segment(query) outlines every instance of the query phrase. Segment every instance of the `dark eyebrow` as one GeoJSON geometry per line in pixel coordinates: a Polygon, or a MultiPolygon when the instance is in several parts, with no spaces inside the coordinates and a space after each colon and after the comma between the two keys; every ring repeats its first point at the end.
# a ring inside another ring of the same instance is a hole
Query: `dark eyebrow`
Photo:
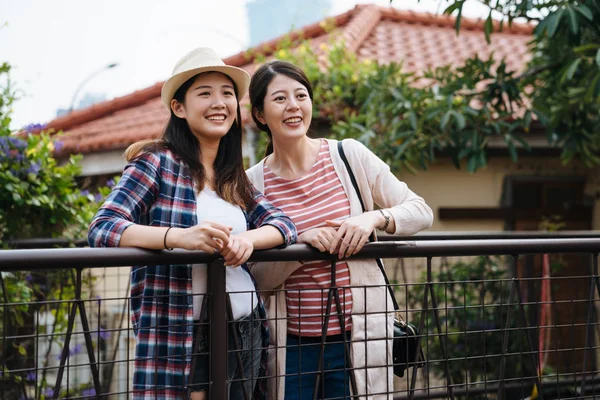
{"type": "MultiPolygon", "coordinates": [[[[214,88],[210,85],[201,85],[196,87],[192,90],[209,89],[211,89],[214,88]]],[[[221,86],[224,88],[227,88],[233,90],[234,90],[234,87],[230,85],[226,84],[221,86]]]]}
{"type": "MultiPolygon", "coordinates": [[[[273,96],[280,92],[286,93],[285,92],[285,90],[281,89],[282,90],[277,90],[271,93],[271,96],[273,96]]],[[[307,91],[308,90],[303,87],[299,87],[295,89],[294,88],[294,92],[296,92],[300,90],[305,91],[307,91]]]]}

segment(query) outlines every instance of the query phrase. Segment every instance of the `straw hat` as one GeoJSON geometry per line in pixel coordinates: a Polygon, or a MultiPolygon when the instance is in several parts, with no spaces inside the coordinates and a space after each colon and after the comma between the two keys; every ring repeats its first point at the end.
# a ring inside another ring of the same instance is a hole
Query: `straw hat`
{"type": "Polygon", "coordinates": [[[161,92],[161,99],[164,105],[170,110],[170,103],[179,87],[189,79],[198,74],[204,72],[220,72],[228,76],[235,83],[238,93],[238,101],[242,99],[248,89],[250,81],[250,76],[244,69],[226,65],[212,49],[208,48],[197,48],[186,55],[178,61],[173,70],[172,76],[164,83],[161,92]]]}

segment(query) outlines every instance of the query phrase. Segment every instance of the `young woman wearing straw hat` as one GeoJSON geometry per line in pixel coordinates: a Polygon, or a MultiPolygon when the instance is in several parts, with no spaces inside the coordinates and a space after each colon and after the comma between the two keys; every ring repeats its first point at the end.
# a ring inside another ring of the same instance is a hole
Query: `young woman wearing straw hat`
{"type": "MultiPolygon", "coordinates": [[[[293,243],[297,236],[292,221],[270,204],[251,184],[244,173],[241,149],[241,122],[239,100],[247,91],[250,77],[244,70],[226,65],[211,49],[199,48],[186,55],[176,64],[173,74],[162,87],[161,100],[172,114],[160,140],[135,143],[126,152],[127,163],[119,182],[95,216],[89,230],[89,245],[97,247],[140,247],[150,249],[186,249],[220,253],[226,262],[227,292],[239,292],[230,296],[231,312],[242,347],[243,377],[242,381],[235,354],[229,356],[230,399],[244,399],[243,391],[252,395],[259,372],[264,374],[266,329],[258,320],[264,318],[264,311],[253,280],[245,264],[254,249],[263,249],[293,243]]],[[[202,293],[206,293],[206,265],[133,266],[131,276],[131,311],[136,340],[133,399],[183,399],[189,389],[193,400],[205,398],[209,380],[206,332],[197,323],[205,317],[202,293]],[[189,360],[194,346],[201,353],[192,372],[189,360]]],[[[262,396],[257,389],[253,400],[262,396]]]]}

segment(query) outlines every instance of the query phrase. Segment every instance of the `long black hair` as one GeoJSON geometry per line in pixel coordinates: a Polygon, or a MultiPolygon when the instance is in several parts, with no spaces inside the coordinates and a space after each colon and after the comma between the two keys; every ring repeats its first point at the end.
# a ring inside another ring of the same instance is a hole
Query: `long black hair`
{"type": "MultiPolygon", "coordinates": [[[[232,125],[226,135],[221,138],[213,166],[215,191],[220,197],[231,204],[235,204],[245,209],[252,200],[251,185],[243,167],[241,117],[240,108],[238,98],[237,109],[237,120],[232,125]]],[[[198,190],[203,190],[205,181],[205,169],[200,160],[201,149],[199,141],[191,131],[186,119],[177,117],[171,108],[171,114],[162,136],[158,141],[152,140],[141,141],[132,145],[126,150],[125,157],[129,161],[145,152],[154,152],[162,148],[166,148],[170,150],[184,161],[190,169],[198,190]]],[[[200,73],[189,79],[178,88],[173,98],[184,105],[185,95],[200,73]]],[[[237,86],[232,82],[237,99],[238,95],[237,86]]]]}
{"type": "Polygon", "coordinates": [[[252,77],[249,89],[250,102],[252,107],[252,117],[258,128],[268,134],[269,140],[265,152],[265,156],[271,154],[273,150],[272,138],[272,134],[268,126],[260,122],[255,115],[257,111],[262,113],[264,109],[264,102],[267,92],[268,85],[274,79],[276,75],[281,74],[286,76],[298,82],[306,87],[311,101],[313,101],[313,91],[310,82],[302,69],[288,62],[278,60],[274,60],[264,64],[257,69],[252,77]]]}

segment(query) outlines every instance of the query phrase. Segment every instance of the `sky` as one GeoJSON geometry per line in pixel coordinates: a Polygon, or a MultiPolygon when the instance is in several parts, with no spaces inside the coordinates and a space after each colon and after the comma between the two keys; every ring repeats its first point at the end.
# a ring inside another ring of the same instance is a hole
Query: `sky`
{"type": "MultiPolygon", "coordinates": [[[[55,118],[57,109],[68,109],[76,96],[75,105],[87,93],[105,95],[107,99],[122,96],[165,80],[169,77],[177,60],[194,48],[204,46],[212,47],[223,59],[246,49],[249,44],[249,24],[246,13],[246,3],[250,0],[100,0],[0,0],[0,62],[9,62],[13,68],[10,75],[12,84],[19,92],[19,98],[13,105],[11,128],[15,130],[32,123],[45,123],[55,118]],[[111,63],[118,63],[116,67],[109,69],[104,68],[111,63]]],[[[446,2],[435,0],[395,0],[391,5],[397,8],[434,12],[442,11],[446,2]]],[[[332,6],[327,15],[316,16],[315,20],[345,12],[356,5],[366,3],[389,6],[389,0],[367,0],[360,2],[348,0],[332,0],[332,6]]],[[[471,17],[486,17],[485,9],[473,2],[462,14],[471,17]]]]}

